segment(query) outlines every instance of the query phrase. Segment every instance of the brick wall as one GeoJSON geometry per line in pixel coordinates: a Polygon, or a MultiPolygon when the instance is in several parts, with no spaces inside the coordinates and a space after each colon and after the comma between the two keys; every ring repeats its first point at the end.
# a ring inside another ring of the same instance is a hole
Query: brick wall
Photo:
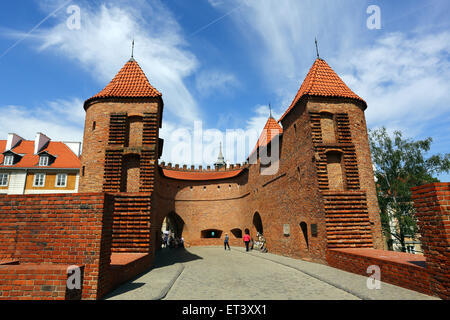
{"type": "Polygon", "coordinates": [[[107,194],[89,194],[0,196],[0,252],[3,257],[8,257],[19,261],[20,265],[35,264],[78,265],[85,265],[82,299],[96,299],[102,296],[109,288],[109,268],[111,249],[112,209],[112,198],[107,194]]]}
{"type": "Polygon", "coordinates": [[[380,213],[376,191],[365,117],[364,112],[359,105],[344,99],[330,99],[315,97],[309,97],[307,104],[307,108],[311,118],[312,132],[312,140],[318,157],[317,168],[319,184],[319,188],[324,191],[329,191],[327,177],[327,152],[339,151],[342,155],[341,163],[344,176],[344,185],[345,191],[355,190],[365,192],[366,196],[367,210],[368,217],[371,227],[371,231],[373,247],[377,249],[384,249],[384,244],[381,229],[380,213]],[[321,118],[323,114],[330,113],[334,115],[336,136],[336,143],[326,143],[322,138],[321,118]]]}
{"type": "Polygon", "coordinates": [[[127,193],[123,194],[115,194],[114,199],[113,230],[112,239],[112,252],[134,252],[149,253],[152,245],[151,240],[151,225],[150,221],[151,205],[151,199],[150,195],[142,193],[127,193]]]}
{"type": "Polygon", "coordinates": [[[323,192],[326,216],[327,240],[328,248],[371,247],[373,247],[372,236],[372,231],[367,210],[367,202],[365,192],[357,191],[327,192],[323,192]]]}
{"type": "Polygon", "coordinates": [[[133,278],[137,275],[146,271],[150,269],[152,265],[154,260],[154,256],[150,254],[140,253],[112,253],[111,258],[111,275],[110,279],[111,289],[112,289],[129,280],[133,278]]]}
{"type": "Polygon", "coordinates": [[[248,228],[254,238],[257,232],[252,219],[257,212],[261,217],[268,249],[273,253],[325,262],[327,247],[382,247],[380,221],[364,116],[364,112],[353,103],[313,99],[309,101],[302,100],[283,120],[283,134],[280,144],[280,167],[276,173],[269,175],[261,174],[261,163],[250,164],[242,174],[234,178],[208,181],[185,181],[166,178],[157,170],[155,180],[155,195],[152,216],[158,227],[170,212],[175,212],[184,222],[183,236],[188,244],[197,245],[222,244],[225,232],[229,233],[233,245],[241,245],[241,239],[234,239],[231,230],[237,228],[243,231],[248,228]],[[340,151],[341,191],[329,191],[332,172],[327,172],[327,152],[340,151]],[[201,239],[201,232],[208,229],[222,230],[221,239],[201,239]],[[327,112],[328,118],[322,121],[324,128],[321,127],[321,112],[327,112]],[[322,141],[322,131],[330,136],[327,141],[322,141]],[[284,228],[289,229],[289,235],[284,234],[284,228]],[[318,232],[311,233],[313,225],[318,232]]]}
{"type": "MultiPolygon", "coordinates": [[[[66,285],[68,276],[67,272],[69,265],[62,265],[42,264],[38,265],[30,264],[25,265],[0,265],[0,300],[7,300],[11,299],[18,300],[77,300],[81,299],[81,290],[74,289],[69,290],[66,285]]],[[[84,267],[80,267],[83,276],[84,267]]]]}
{"type": "Polygon", "coordinates": [[[405,253],[372,249],[350,249],[329,249],[327,252],[327,261],[330,266],[368,277],[367,268],[372,265],[380,266],[380,281],[385,282],[430,295],[434,295],[430,283],[430,277],[425,266],[425,257],[418,255],[405,253]]]}
{"type": "Polygon", "coordinates": [[[432,290],[438,294],[442,299],[450,299],[450,183],[434,183],[412,188],[412,196],[418,220],[418,224],[421,236],[422,247],[427,261],[427,269],[431,276],[432,290]]]}

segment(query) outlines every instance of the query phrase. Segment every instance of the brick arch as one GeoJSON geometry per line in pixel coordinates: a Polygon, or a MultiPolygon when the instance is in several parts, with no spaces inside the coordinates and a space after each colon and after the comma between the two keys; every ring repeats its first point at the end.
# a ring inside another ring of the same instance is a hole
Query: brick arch
{"type": "Polygon", "coordinates": [[[252,222],[254,227],[256,230],[256,232],[260,232],[258,233],[262,234],[264,233],[263,227],[263,224],[262,219],[259,213],[260,212],[255,212],[253,216],[252,222]]]}
{"type": "Polygon", "coordinates": [[[164,219],[165,219],[170,230],[174,232],[175,236],[176,237],[181,238],[182,236],[183,231],[185,227],[185,223],[183,219],[174,211],[170,211],[167,215],[164,219]]]}
{"type": "Polygon", "coordinates": [[[306,245],[306,249],[309,250],[309,246],[308,229],[307,222],[303,221],[299,224],[301,231],[301,232],[303,236],[302,240],[303,240],[306,245]]]}
{"type": "Polygon", "coordinates": [[[239,228],[235,228],[229,231],[233,234],[234,237],[238,239],[242,238],[243,234],[241,229],[239,228]]]}

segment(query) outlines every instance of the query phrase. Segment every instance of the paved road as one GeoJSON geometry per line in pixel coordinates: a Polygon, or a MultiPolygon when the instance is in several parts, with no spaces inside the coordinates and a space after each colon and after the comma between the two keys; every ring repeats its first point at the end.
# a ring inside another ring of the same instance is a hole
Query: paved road
{"type": "Polygon", "coordinates": [[[230,252],[218,247],[195,247],[184,250],[163,250],[157,256],[155,268],[149,272],[119,288],[107,297],[108,299],[177,300],[223,300],[324,300],[333,299],[344,300],[367,299],[430,299],[431,297],[409,290],[388,284],[383,282],[380,290],[368,290],[366,284],[367,278],[323,265],[266,253],[252,252],[247,253],[241,248],[233,248],[230,252]]]}

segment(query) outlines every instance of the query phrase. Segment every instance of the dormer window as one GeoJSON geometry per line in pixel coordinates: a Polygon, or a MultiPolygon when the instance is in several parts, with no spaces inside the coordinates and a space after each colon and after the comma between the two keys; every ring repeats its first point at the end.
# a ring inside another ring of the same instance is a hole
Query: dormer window
{"type": "Polygon", "coordinates": [[[4,157],[4,162],[3,164],[7,166],[13,165],[14,163],[14,157],[13,155],[9,155],[4,157]]]}
{"type": "Polygon", "coordinates": [[[39,161],[39,166],[48,166],[49,162],[49,157],[47,156],[40,156],[39,161]]]}

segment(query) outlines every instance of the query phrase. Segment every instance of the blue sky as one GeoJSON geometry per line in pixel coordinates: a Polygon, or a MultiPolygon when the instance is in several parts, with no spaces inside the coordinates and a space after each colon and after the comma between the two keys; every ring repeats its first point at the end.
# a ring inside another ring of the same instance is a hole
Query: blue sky
{"type": "MultiPolygon", "coordinates": [[[[447,0],[369,1],[353,0],[331,1],[267,0],[112,0],[108,1],[62,0],[2,1],[0,5],[0,66],[1,70],[0,137],[6,137],[7,132],[15,132],[30,140],[40,130],[55,140],[81,141],[84,123],[83,101],[103,89],[130,57],[131,38],[136,40],[135,57],[151,82],[163,95],[165,105],[162,134],[166,141],[163,160],[190,164],[199,162],[179,156],[172,138],[178,129],[192,130],[194,120],[202,120],[203,130],[216,129],[223,133],[228,129],[254,129],[260,132],[268,116],[268,102],[272,105],[274,116],[280,116],[290,104],[315,58],[314,36],[318,37],[320,54],[343,79],[352,90],[368,102],[366,117],[370,128],[385,126],[390,130],[400,129],[406,136],[417,139],[433,136],[432,153],[449,152],[450,138],[450,4],[447,0]],[[365,24],[370,15],[366,11],[369,5],[377,5],[381,10],[381,29],[369,30],[365,24]],[[80,29],[71,30],[67,27],[68,9],[73,4],[80,8],[80,29]]],[[[232,155],[232,146],[225,143],[225,157],[232,162],[243,162],[247,154],[232,155]]],[[[215,143],[206,162],[212,163],[218,151],[215,143]]],[[[450,175],[441,175],[441,180],[450,181],[450,175]]]]}

